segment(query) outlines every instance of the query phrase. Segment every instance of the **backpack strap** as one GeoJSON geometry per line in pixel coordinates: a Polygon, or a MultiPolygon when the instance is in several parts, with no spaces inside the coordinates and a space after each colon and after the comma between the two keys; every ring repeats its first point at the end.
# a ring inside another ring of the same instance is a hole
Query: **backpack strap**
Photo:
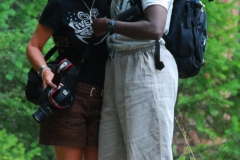
{"type": "Polygon", "coordinates": [[[161,70],[165,67],[164,64],[160,59],[160,45],[159,40],[156,40],[155,45],[155,51],[154,55],[155,67],[156,69],[161,70]]]}
{"type": "MultiPolygon", "coordinates": [[[[160,59],[160,45],[159,40],[156,40],[155,43],[155,51],[154,55],[155,67],[156,69],[161,70],[165,67],[164,64],[160,59]]],[[[143,10],[141,0],[136,0],[136,3],[138,6],[142,15],[143,15],[143,10]]]]}
{"type": "MultiPolygon", "coordinates": [[[[192,10],[190,1],[188,1],[186,2],[187,10],[187,15],[186,26],[187,28],[191,28],[191,20],[194,20],[193,15],[193,11],[192,10]]],[[[196,27],[195,23],[194,24],[196,27]]]]}

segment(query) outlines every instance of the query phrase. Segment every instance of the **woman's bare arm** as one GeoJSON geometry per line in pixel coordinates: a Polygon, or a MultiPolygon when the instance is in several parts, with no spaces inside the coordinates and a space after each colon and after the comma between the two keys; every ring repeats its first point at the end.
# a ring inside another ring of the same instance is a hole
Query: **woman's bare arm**
{"type": "MultiPolygon", "coordinates": [[[[27,57],[31,65],[36,72],[37,72],[42,65],[48,66],[47,65],[42,54],[42,48],[43,48],[45,44],[53,33],[54,32],[50,29],[40,24],[39,23],[32,37],[27,45],[26,51],[27,57]]],[[[54,75],[50,70],[45,70],[43,77],[43,88],[44,88],[48,85],[52,87],[56,87],[56,85],[52,83],[52,79],[54,75]]]]}

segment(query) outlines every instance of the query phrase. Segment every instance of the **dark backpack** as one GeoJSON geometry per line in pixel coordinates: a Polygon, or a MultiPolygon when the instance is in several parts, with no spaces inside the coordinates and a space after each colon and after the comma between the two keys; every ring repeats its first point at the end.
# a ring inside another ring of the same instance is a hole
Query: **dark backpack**
{"type": "Polygon", "coordinates": [[[199,72],[204,63],[204,54],[206,49],[207,35],[207,23],[206,14],[201,3],[190,0],[174,0],[169,32],[169,34],[162,36],[166,43],[166,47],[171,53],[174,57],[177,64],[179,74],[179,78],[187,78],[191,77],[196,76],[199,72]]]}

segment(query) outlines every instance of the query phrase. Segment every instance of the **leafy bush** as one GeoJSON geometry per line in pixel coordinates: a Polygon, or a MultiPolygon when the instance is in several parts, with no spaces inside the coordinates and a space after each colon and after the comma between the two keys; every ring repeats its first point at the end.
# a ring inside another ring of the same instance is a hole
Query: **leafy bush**
{"type": "MultiPolygon", "coordinates": [[[[179,92],[178,101],[176,107],[176,118],[180,116],[178,110],[181,112],[181,126],[185,128],[187,135],[192,139],[188,139],[194,154],[197,159],[212,160],[212,157],[219,160],[230,159],[232,160],[239,159],[238,145],[240,141],[240,133],[239,129],[240,117],[240,106],[239,102],[240,94],[240,60],[239,29],[239,17],[237,4],[238,0],[232,0],[228,2],[225,0],[216,0],[210,3],[204,0],[208,16],[208,35],[209,35],[205,57],[205,66],[203,66],[198,76],[184,80],[179,80],[179,92]]],[[[0,76],[0,105],[1,109],[0,114],[0,159],[6,158],[14,160],[18,158],[26,159],[43,160],[54,159],[53,151],[51,147],[43,146],[38,145],[38,131],[39,125],[33,120],[31,116],[36,110],[38,106],[33,105],[26,100],[24,93],[24,88],[26,83],[27,73],[30,67],[25,54],[25,49],[28,42],[37,25],[40,14],[47,0],[40,1],[38,0],[10,0],[4,1],[2,0],[0,4],[0,61],[1,65],[0,76]]],[[[180,157],[183,152],[179,151],[178,143],[174,143],[174,155],[180,159],[186,159],[193,158],[186,148],[182,150],[186,153],[180,157]]],[[[181,134],[176,123],[175,133],[178,140],[181,139],[181,134]]],[[[44,48],[44,53],[54,44],[50,40],[44,48]]]]}
{"type": "Polygon", "coordinates": [[[32,147],[27,152],[25,147],[23,143],[19,142],[18,138],[14,135],[8,135],[6,131],[7,130],[0,130],[0,159],[3,160],[30,160],[34,157],[36,156],[40,156],[41,148],[36,146],[38,145],[36,143],[32,143],[30,146],[32,147]]]}
{"type": "MultiPolygon", "coordinates": [[[[27,78],[27,73],[30,68],[30,66],[26,58],[26,46],[32,35],[38,22],[38,19],[43,8],[47,1],[31,0],[33,1],[25,0],[20,1],[16,0],[9,0],[7,1],[1,1],[0,4],[0,57],[1,68],[0,73],[0,104],[1,108],[0,115],[0,123],[1,121],[0,130],[5,129],[10,134],[18,138],[19,142],[25,146],[26,152],[30,151],[32,149],[31,144],[37,144],[38,140],[38,131],[39,125],[32,119],[31,114],[35,112],[38,106],[33,105],[26,100],[24,93],[24,89],[27,78]]],[[[41,147],[41,157],[34,157],[33,160],[42,160],[53,159],[53,152],[52,148],[46,147],[41,147]]],[[[51,40],[44,49],[44,51],[48,50],[52,44],[51,40]]],[[[40,146],[36,145],[34,146],[38,148],[40,146]]],[[[2,145],[1,141],[0,145],[2,145]]]]}
{"type": "MultiPolygon", "coordinates": [[[[240,29],[239,21],[240,17],[238,12],[239,10],[239,5],[238,0],[226,1],[214,1],[210,3],[204,0],[205,8],[207,12],[208,24],[208,36],[207,49],[205,55],[205,64],[200,71],[198,76],[184,80],[180,80],[179,85],[179,93],[178,102],[176,108],[176,117],[179,117],[179,110],[184,120],[183,125],[189,136],[190,136],[190,132],[195,132],[195,139],[189,139],[190,143],[197,159],[212,160],[212,156],[216,159],[230,159],[232,160],[239,159],[239,153],[238,149],[240,136],[239,132],[240,112],[239,106],[240,90],[240,62],[240,47],[239,43],[240,35],[239,33],[240,29]]],[[[189,157],[188,153],[186,156],[189,157]]]]}

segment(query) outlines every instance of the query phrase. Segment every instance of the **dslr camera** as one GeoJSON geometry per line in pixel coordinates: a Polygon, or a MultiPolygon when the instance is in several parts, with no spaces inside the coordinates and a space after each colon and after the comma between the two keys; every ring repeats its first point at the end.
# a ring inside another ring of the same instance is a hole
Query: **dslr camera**
{"type": "Polygon", "coordinates": [[[55,88],[47,87],[48,88],[44,89],[40,95],[39,102],[40,100],[40,106],[34,114],[32,115],[35,120],[39,123],[41,123],[46,119],[50,117],[55,109],[62,109],[67,108],[71,106],[73,102],[73,97],[70,92],[68,88],[62,84],[61,85],[62,80],[65,76],[69,70],[72,66],[72,64],[69,60],[65,59],[59,63],[55,69],[54,74],[53,83],[57,85],[59,87],[55,88]]]}

